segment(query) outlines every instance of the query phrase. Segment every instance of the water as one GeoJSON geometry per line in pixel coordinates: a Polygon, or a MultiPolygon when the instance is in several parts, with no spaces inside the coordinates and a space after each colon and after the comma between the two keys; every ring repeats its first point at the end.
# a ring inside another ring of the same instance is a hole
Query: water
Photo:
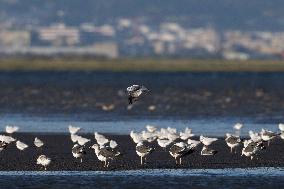
{"type": "Polygon", "coordinates": [[[284,168],[255,168],[253,169],[215,169],[193,170],[149,170],[127,171],[110,171],[106,172],[102,171],[77,172],[73,171],[51,172],[30,172],[26,171],[12,172],[0,172],[0,182],[1,188],[82,188],[183,188],[187,187],[194,188],[205,188],[209,189],[220,188],[262,188],[266,189],[274,187],[275,188],[284,188],[284,168]]]}
{"type": "Polygon", "coordinates": [[[83,115],[78,117],[74,116],[59,115],[49,116],[36,116],[21,114],[1,114],[0,124],[4,131],[4,126],[8,124],[20,126],[20,132],[33,132],[56,133],[61,133],[68,132],[68,125],[72,125],[81,127],[83,132],[88,133],[92,133],[95,131],[103,133],[116,134],[129,134],[131,130],[140,131],[145,130],[145,125],[150,124],[159,127],[174,127],[181,131],[186,127],[192,128],[195,134],[199,135],[203,134],[205,135],[218,136],[222,137],[227,132],[232,132],[232,125],[240,121],[246,124],[242,131],[241,135],[246,135],[249,130],[259,131],[262,128],[267,128],[274,131],[277,131],[278,127],[276,123],[266,122],[259,122],[250,118],[241,118],[241,119],[230,117],[208,118],[195,118],[188,120],[175,118],[173,119],[149,119],[145,118],[141,119],[122,119],[118,118],[114,120],[102,120],[82,119],[83,115]]]}

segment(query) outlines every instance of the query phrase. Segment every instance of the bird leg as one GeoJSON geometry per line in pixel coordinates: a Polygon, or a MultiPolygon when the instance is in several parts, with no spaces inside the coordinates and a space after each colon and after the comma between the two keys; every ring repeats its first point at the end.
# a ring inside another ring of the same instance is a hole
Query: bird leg
{"type": "Polygon", "coordinates": [[[177,166],[178,163],[177,158],[175,156],[175,162],[177,166]]]}
{"type": "Polygon", "coordinates": [[[81,157],[81,159],[81,164],[83,161],[81,157]]]}
{"type": "Polygon", "coordinates": [[[47,169],[45,165],[44,168],[45,172],[47,169]]]}
{"type": "Polygon", "coordinates": [[[251,156],[251,161],[253,158],[253,156],[251,156]]]}
{"type": "Polygon", "coordinates": [[[182,162],[182,158],[179,159],[180,162],[179,162],[181,166],[182,162]]]}
{"type": "Polygon", "coordinates": [[[268,140],[268,147],[270,143],[270,140],[268,140]]]}
{"type": "Polygon", "coordinates": [[[231,146],[231,154],[233,152],[233,148],[231,146]]]}
{"type": "Polygon", "coordinates": [[[141,155],[141,165],[143,165],[143,157],[141,155]]]}
{"type": "Polygon", "coordinates": [[[104,167],[106,167],[106,161],[104,161],[104,167]]]}

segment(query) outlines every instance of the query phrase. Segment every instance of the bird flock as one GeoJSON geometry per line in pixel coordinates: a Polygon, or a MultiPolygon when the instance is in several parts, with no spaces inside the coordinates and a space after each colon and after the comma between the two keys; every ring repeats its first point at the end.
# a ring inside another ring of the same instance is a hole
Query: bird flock
{"type": "MultiPolygon", "coordinates": [[[[169,127],[165,128],[160,128],[150,125],[146,125],[145,130],[140,132],[130,131],[130,137],[135,145],[136,154],[140,157],[140,164],[143,165],[147,163],[147,156],[154,152],[156,149],[152,146],[159,146],[162,150],[167,151],[174,159],[177,165],[182,165],[182,158],[192,153],[197,151],[197,146],[202,145],[200,155],[205,156],[212,156],[216,154],[217,150],[212,149],[211,144],[222,139],[214,138],[201,135],[197,136],[191,132],[193,130],[187,127],[182,131],[178,132],[176,128],[169,127]]],[[[78,134],[81,129],[80,127],[75,127],[70,125],[68,128],[70,135],[70,139],[73,144],[71,151],[73,157],[82,163],[83,159],[86,154],[87,148],[93,149],[94,153],[99,161],[103,162],[104,167],[109,167],[111,161],[122,155],[117,142],[97,132],[94,132],[94,136],[95,142],[78,134]]],[[[248,157],[252,160],[255,156],[259,155],[261,151],[269,147],[272,140],[278,137],[284,140],[284,124],[278,124],[279,132],[274,132],[264,129],[259,132],[248,131],[249,138],[241,138],[238,134],[244,125],[237,122],[233,127],[235,134],[226,133],[225,137],[225,141],[231,153],[237,153],[237,147],[242,147],[240,155],[248,157]]],[[[32,147],[21,141],[12,135],[20,129],[16,126],[6,126],[6,134],[0,135],[0,152],[4,150],[9,145],[15,144],[16,148],[21,151],[22,151],[30,147],[32,147]]],[[[52,160],[44,154],[40,154],[36,160],[36,164],[41,165],[46,171],[52,160]]],[[[43,141],[37,137],[34,138],[34,147],[41,149],[45,145],[43,141]]]]}
{"type": "MultiPolygon", "coordinates": [[[[182,158],[196,151],[198,146],[202,145],[200,155],[205,156],[212,156],[216,154],[218,150],[212,149],[211,144],[221,139],[209,137],[204,135],[196,136],[188,126],[182,131],[178,132],[176,128],[171,127],[163,128],[158,128],[152,125],[146,125],[145,130],[140,132],[130,131],[130,137],[135,145],[136,154],[140,157],[140,164],[142,165],[147,163],[147,156],[156,151],[157,150],[153,147],[158,145],[162,150],[167,151],[174,159],[177,165],[182,165],[182,158]]],[[[109,167],[111,161],[122,155],[120,151],[118,143],[116,141],[94,131],[94,138],[96,142],[92,142],[92,140],[79,135],[81,128],[69,125],[68,129],[70,134],[70,139],[73,145],[71,152],[74,158],[79,160],[82,164],[85,155],[87,154],[87,148],[93,149],[94,152],[98,160],[102,162],[104,167],[109,167]]],[[[235,133],[225,133],[225,141],[231,153],[237,153],[237,147],[242,146],[241,155],[248,157],[252,160],[255,156],[259,155],[261,151],[269,147],[272,140],[277,137],[284,139],[284,124],[279,123],[278,127],[280,132],[278,133],[263,129],[259,132],[248,131],[249,138],[241,138],[240,134],[244,124],[238,123],[233,126],[235,133]]],[[[0,135],[0,153],[9,145],[15,144],[16,148],[21,151],[31,147],[14,136],[14,133],[18,131],[20,127],[14,126],[6,126],[6,134],[0,135]]],[[[128,102],[130,105],[137,101],[141,94],[149,91],[145,86],[133,85],[127,88],[128,96],[128,102]]],[[[52,159],[43,154],[40,154],[35,162],[46,170],[52,161],[52,159]]],[[[42,140],[35,136],[34,142],[34,146],[40,150],[45,144],[42,140]]],[[[107,109],[112,107],[104,107],[107,109]]]]}

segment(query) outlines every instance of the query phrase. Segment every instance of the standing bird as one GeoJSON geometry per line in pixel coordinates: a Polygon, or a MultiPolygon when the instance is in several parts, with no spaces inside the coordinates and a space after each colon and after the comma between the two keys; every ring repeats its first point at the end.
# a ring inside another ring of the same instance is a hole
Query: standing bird
{"type": "Polygon", "coordinates": [[[37,164],[42,165],[46,171],[47,166],[51,163],[51,159],[44,155],[40,155],[37,159],[37,164]]]}
{"type": "Polygon", "coordinates": [[[274,139],[277,135],[277,134],[273,132],[268,130],[262,129],[260,133],[260,135],[263,141],[267,141],[268,143],[268,147],[270,143],[270,140],[274,139]]]}
{"type": "Polygon", "coordinates": [[[166,139],[159,139],[158,137],[157,141],[158,145],[164,149],[165,151],[167,147],[168,146],[174,141],[164,138],[166,139]]]}
{"type": "Polygon", "coordinates": [[[75,127],[71,125],[70,124],[68,128],[71,135],[73,135],[77,133],[81,128],[79,127],[75,127]]]}
{"type": "Polygon", "coordinates": [[[17,141],[16,143],[16,147],[20,150],[22,151],[26,149],[28,146],[28,145],[20,141],[17,141]]]}
{"type": "Polygon", "coordinates": [[[8,145],[9,144],[3,141],[0,141],[0,152],[5,149],[8,145]]]}
{"type": "MultiPolygon", "coordinates": [[[[240,137],[239,136],[235,136],[231,134],[227,133],[226,136],[225,141],[230,148],[231,153],[233,152],[233,148],[234,148],[240,145],[241,141],[240,137]]],[[[236,151],[235,152],[236,154],[236,151]]]]}
{"type": "Polygon", "coordinates": [[[44,145],[43,141],[42,141],[38,138],[36,137],[34,140],[34,145],[39,148],[43,146],[44,145]]]}
{"type": "Polygon", "coordinates": [[[209,146],[210,145],[214,142],[218,140],[217,138],[213,138],[205,137],[201,135],[200,138],[200,142],[204,144],[205,146],[209,146]]]}
{"type": "Polygon", "coordinates": [[[186,144],[188,143],[181,142],[177,142],[179,143],[176,143],[172,146],[171,147],[169,150],[170,155],[175,158],[175,163],[181,165],[182,160],[182,156],[186,155],[191,150],[190,145],[186,144]],[[179,164],[178,162],[178,157],[179,158],[179,164]]]}
{"type": "Polygon", "coordinates": [[[145,87],[142,85],[143,86],[137,85],[133,85],[129,87],[127,87],[128,96],[128,100],[129,104],[133,104],[134,101],[137,101],[139,96],[145,92],[149,92],[149,90],[145,87]]]}
{"type": "Polygon", "coordinates": [[[72,153],[73,157],[82,159],[80,160],[82,164],[83,159],[82,161],[83,156],[87,153],[86,152],[83,146],[81,146],[77,144],[75,144],[72,149],[72,153]]]}
{"type": "Polygon", "coordinates": [[[97,157],[99,160],[104,162],[104,167],[109,167],[110,161],[114,159],[121,154],[119,151],[110,147],[101,147],[97,144],[94,144],[94,145],[90,147],[95,150],[95,153],[97,157]]]}
{"type": "Polygon", "coordinates": [[[146,156],[153,152],[154,150],[153,148],[146,146],[143,142],[139,142],[136,146],[136,152],[139,157],[140,155],[141,161],[141,165],[143,165],[143,159],[145,156],[145,162],[146,160],[146,156]]]}
{"type": "Polygon", "coordinates": [[[7,124],[6,129],[6,133],[11,134],[12,134],[20,129],[18,128],[20,127],[14,126],[8,126],[7,124]]]}
{"type": "Polygon", "coordinates": [[[203,146],[202,150],[201,151],[201,155],[205,156],[214,155],[218,152],[217,151],[209,148],[208,146],[203,146]]]}

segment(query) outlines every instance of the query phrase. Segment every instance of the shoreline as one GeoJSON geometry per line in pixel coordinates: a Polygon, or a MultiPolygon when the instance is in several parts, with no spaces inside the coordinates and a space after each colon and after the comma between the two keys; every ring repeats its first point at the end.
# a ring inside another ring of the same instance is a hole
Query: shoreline
{"type": "MultiPolygon", "coordinates": [[[[199,146],[195,152],[187,156],[182,159],[183,163],[182,165],[175,165],[174,159],[169,155],[168,151],[165,151],[157,146],[156,142],[152,145],[157,149],[147,157],[147,164],[142,166],[140,164],[140,160],[135,151],[135,145],[128,135],[105,135],[110,139],[116,140],[119,146],[118,148],[123,155],[110,163],[110,168],[103,168],[103,162],[99,162],[92,149],[86,148],[87,154],[83,159],[83,163],[80,163],[80,160],[73,157],[71,151],[73,144],[70,138],[69,134],[55,133],[16,133],[12,136],[29,145],[27,149],[23,151],[17,150],[14,144],[9,145],[6,149],[0,152],[0,167],[1,171],[38,171],[42,170],[39,165],[36,165],[36,160],[39,155],[44,154],[51,158],[52,161],[50,165],[47,169],[49,171],[104,171],[127,170],[156,169],[213,169],[236,168],[279,167],[284,167],[284,147],[283,149],[284,141],[280,139],[276,139],[272,141],[270,146],[266,150],[262,152],[258,159],[250,160],[250,158],[240,156],[240,152],[241,148],[238,148],[238,154],[231,154],[225,142],[221,137],[215,144],[214,142],[211,147],[219,152],[214,156],[201,156],[200,153],[201,146],[199,146]],[[36,136],[40,138],[45,144],[42,149],[36,149],[33,144],[33,141],[36,136]]],[[[88,138],[92,141],[86,144],[87,147],[91,145],[95,142],[93,134],[83,134],[81,135],[88,138]]]]}

